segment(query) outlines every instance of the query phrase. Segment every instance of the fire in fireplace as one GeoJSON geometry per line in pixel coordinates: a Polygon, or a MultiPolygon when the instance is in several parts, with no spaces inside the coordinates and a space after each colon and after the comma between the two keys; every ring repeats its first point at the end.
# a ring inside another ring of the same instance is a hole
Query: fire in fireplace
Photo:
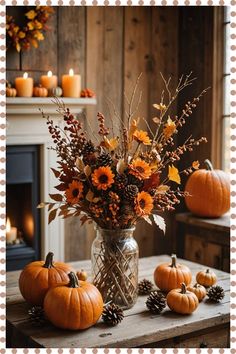
{"type": "Polygon", "coordinates": [[[21,145],[17,146],[7,146],[6,183],[6,196],[7,212],[6,235],[6,244],[7,270],[13,270],[22,269],[27,263],[40,258],[40,217],[37,208],[39,201],[40,192],[39,163],[39,145],[21,145]]]}

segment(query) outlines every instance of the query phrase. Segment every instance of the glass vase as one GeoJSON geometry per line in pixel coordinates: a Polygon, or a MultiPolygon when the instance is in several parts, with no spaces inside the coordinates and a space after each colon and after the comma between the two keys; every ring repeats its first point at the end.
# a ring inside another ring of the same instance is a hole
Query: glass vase
{"type": "Polygon", "coordinates": [[[135,228],[115,230],[102,229],[97,226],[97,234],[92,246],[92,252],[91,256],[92,264],[93,284],[98,288],[102,295],[104,303],[111,302],[116,304],[125,309],[131,308],[136,302],[138,294],[138,264],[139,252],[138,245],[133,236],[135,228]]]}

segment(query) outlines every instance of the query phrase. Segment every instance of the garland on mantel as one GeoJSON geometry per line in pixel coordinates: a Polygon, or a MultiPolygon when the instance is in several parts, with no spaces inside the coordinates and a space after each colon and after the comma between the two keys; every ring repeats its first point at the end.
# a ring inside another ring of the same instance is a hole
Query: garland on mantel
{"type": "Polygon", "coordinates": [[[47,23],[51,16],[54,11],[52,7],[48,6],[37,6],[25,13],[25,17],[27,18],[27,22],[25,26],[20,27],[15,21],[14,17],[7,15],[6,20],[7,44],[7,48],[12,46],[16,48],[17,52],[28,49],[32,46],[36,48],[38,47],[38,42],[44,40],[44,32],[49,29],[47,23]]]}

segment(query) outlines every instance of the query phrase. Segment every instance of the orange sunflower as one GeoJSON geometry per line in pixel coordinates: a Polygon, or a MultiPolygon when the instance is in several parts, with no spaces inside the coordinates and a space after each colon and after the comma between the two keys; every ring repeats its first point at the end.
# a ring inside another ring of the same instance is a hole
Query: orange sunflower
{"type": "Polygon", "coordinates": [[[151,141],[146,131],[140,130],[136,130],[133,134],[133,138],[139,143],[143,143],[145,145],[151,145],[151,141]]]}
{"type": "Polygon", "coordinates": [[[83,189],[83,185],[81,182],[74,180],[69,184],[69,188],[65,191],[66,198],[68,203],[73,204],[77,204],[79,201],[82,195],[83,189]]]}
{"type": "Polygon", "coordinates": [[[152,172],[152,170],[148,163],[147,163],[143,160],[139,158],[138,158],[134,160],[133,161],[129,166],[129,173],[133,175],[137,178],[141,180],[143,179],[147,179],[151,176],[152,172]]]}
{"type": "Polygon", "coordinates": [[[153,199],[149,193],[143,191],[139,193],[138,194],[135,201],[135,210],[138,216],[146,216],[150,214],[153,208],[153,199]]]}
{"type": "Polygon", "coordinates": [[[93,172],[92,177],[92,182],[95,187],[99,190],[107,190],[114,182],[114,175],[112,172],[111,168],[108,166],[104,167],[100,167],[93,172]]]}

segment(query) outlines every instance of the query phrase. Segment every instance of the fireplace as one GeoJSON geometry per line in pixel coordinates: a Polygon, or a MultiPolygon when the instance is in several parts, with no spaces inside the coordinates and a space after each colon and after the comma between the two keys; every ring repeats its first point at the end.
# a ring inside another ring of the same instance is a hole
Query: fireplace
{"type": "Polygon", "coordinates": [[[39,166],[39,146],[35,145],[20,145],[16,146],[7,146],[6,161],[6,202],[7,208],[6,259],[6,266],[7,270],[15,270],[20,269],[33,260],[40,259],[40,215],[37,206],[40,201],[39,166]]]}

